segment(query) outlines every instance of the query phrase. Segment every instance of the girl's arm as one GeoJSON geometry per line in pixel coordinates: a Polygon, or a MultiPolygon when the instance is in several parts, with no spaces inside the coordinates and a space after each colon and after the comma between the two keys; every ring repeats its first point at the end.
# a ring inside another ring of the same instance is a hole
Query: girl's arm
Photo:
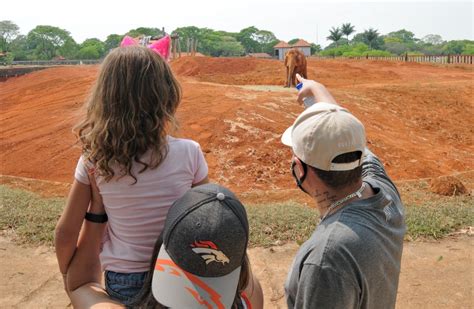
{"type": "MultiPolygon", "coordinates": [[[[67,273],[67,286],[69,294],[85,284],[90,283],[101,283],[102,281],[101,266],[99,256],[101,249],[102,237],[107,223],[98,223],[85,221],[75,253],[70,263],[67,273]]],[[[88,211],[95,214],[104,214],[96,211],[95,212],[93,204],[88,211]]]]}
{"type": "Polygon", "coordinates": [[[86,185],[76,180],[74,180],[72,187],[70,191],[66,206],[56,226],[55,233],[55,243],[56,253],[60,270],[60,271],[64,276],[67,272],[68,268],[75,251],[81,228],[88,207],[91,199],[91,190],[89,185],[86,185]]]}
{"type": "MultiPolygon", "coordinates": [[[[99,257],[102,241],[103,234],[106,227],[106,223],[96,223],[85,220],[78,243],[77,248],[68,268],[67,279],[67,286],[69,295],[74,308],[124,308],[120,303],[112,301],[101,285],[102,275],[99,257]]],[[[105,214],[104,205],[93,174],[89,174],[92,195],[91,200],[91,204],[87,212],[100,215],[105,214]]]]}
{"type": "MultiPolygon", "coordinates": [[[[99,259],[99,254],[101,250],[101,240],[106,224],[107,223],[96,223],[85,221],[84,225],[84,229],[81,235],[77,249],[68,269],[67,280],[68,293],[73,307],[77,309],[84,308],[125,308],[121,304],[110,299],[109,295],[105,291],[102,284],[102,278],[101,267],[99,259]]],[[[89,212],[96,214],[102,214],[103,212],[94,210],[93,202],[89,212]]]]}

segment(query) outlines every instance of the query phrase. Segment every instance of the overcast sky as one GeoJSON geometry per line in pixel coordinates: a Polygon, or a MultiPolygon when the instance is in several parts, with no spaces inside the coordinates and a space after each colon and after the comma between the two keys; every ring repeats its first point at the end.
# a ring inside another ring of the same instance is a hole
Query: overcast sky
{"type": "Polygon", "coordinates": [[[260,29],[270,30],[280,39],[287,41],[299,37],[311,42],[316,42],[324,46],[328,44],[326,38],[329,34],[328,30],[333,26],[338,26],[346,22],[354,24],[358,33],[372,26],[382,34],[405,28],[415,33],[416,37],[421,38],[428,34],[440,34],[445,40],[462,39],[473,39],[473,1],[333,1],[230,0],[169,0],[165,1],[153,0],[117,0],[113,1],[97,0],[62,1],[56,0],[38,0],[16,1],[3,1],[1,7],[0,20],[10,20],[19,25],[21,34],[26,34],[37,25],[53,25],[69,31],[75,40],[80,43],[85,39],[94,37],[104,40],[110,33],[123,34],[131,29],[139,27],[164,27],[169,32],[178,27],[191,25],[235,32],[252,25],[260,29]]]}

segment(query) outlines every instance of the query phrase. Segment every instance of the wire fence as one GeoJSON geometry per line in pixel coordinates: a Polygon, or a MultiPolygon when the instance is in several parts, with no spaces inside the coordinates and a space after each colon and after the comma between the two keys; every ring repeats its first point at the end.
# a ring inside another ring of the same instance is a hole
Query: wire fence
{"type": "Polygon", "coordinates": [[[101,63],[102,60],[98,59],[100,60],[45,60],[23,61],[14,61],[10,64],[12,65],[21,66],[45,66],[66,65],[90,65],[97,64],[101,63]]]}
{"type": "Polygon", "coordinates": [[[474,55],[415,55],[393,56],[370,56],[365,56],[355,57],[333,56],[311,56],[310,59],[344,59],[367,60],[397,61],[427,63],[457,64],[473,64],[474,55]]]}

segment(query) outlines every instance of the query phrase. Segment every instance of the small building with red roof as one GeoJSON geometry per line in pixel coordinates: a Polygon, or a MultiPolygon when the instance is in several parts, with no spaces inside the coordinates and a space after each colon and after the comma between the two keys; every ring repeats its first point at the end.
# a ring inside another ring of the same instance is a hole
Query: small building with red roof
{"type": "Polygon", "coordinates": [[[305,56],[310,56],[311,54],[311,44],[306,41],[300,38],[297,42],[291,45],[283,41],[281,41],[277,44],[274,47],[274,57],[278,58],[280,60],[284,60],[284,59],[286,52],[292,48],[296,48],[300,50],[304,53],[305,56]]]}
{"type": "Polygon", "coordinates": [[[287,51],[292,48],[289,44],[283,41],[280,41],[279,43],[274,46],[274,57],[280,59],[278,60],[283,60],[287,51]]]}

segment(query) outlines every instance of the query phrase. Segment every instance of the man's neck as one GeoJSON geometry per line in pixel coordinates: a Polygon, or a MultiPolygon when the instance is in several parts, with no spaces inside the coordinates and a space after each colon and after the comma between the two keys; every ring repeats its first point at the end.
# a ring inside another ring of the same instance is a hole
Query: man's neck
{"type": "MultiPolygon", "coordinates": [[[[320,188],[316,188],[315,194],[313,197],[316,202],[316,205],[321,216],[325,214],[330,206],[334,203],[344,198],[360,189],[362,184],[362,179],[360,181],[340,189],[335,189],[328,187],[323,184],[321,184],[320,188]]],[[[365,199],[365,195],[363,191],[363,196],[365,199]]],[[[343,204],[341,207],[345,206],[343,204]]]]}

